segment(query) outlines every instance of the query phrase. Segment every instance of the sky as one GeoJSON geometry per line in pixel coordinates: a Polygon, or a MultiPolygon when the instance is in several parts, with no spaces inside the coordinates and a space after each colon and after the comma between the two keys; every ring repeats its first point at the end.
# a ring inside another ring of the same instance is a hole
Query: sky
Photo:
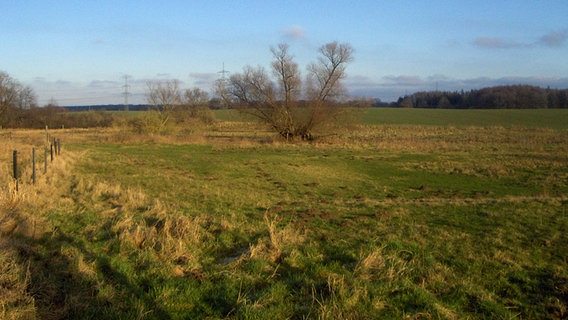
{"type": "Polygon", "coordinates": [[[348,66],[344,84],[352,97],[378,98],[384,101],[393,101],[401,96],[418,91],[442,90],[447,91],[480,89],[489,86],[511,84],[527,84],[555,88],[568,88],[568,1],[564,0],[471,0],[382,1],[378,0],[289,0],[285,1],[257,0],[185,0],[138,1],[124,0],[0,0],[0,69],[21,83],[34,89],[41,106],[53,99],[60,105],[123,104],[125,79],[128,83],[129,103],[145,103],[145,92],[148,81],[178,79],[184,89],[196,87],[213,93],[213,84],[224,69],[230,74],[242,72],[243,67],[261,65],[268,69],[272,58],[269,48],[285,41],[304,75],[308,64],[317,60],[319,47],[330,42],[349,43],[354,49],[354,59],[348,66]]]}

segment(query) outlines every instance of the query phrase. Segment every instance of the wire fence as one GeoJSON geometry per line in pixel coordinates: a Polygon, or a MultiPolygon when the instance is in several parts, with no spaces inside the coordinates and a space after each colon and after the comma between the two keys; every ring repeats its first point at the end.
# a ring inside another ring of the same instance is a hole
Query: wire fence
{"type": "Polygon", "coordinates": [[[35,185],[40,174],[46,175],[50,164],[54,162],[56,157],[61,155],[62,149],[62,144],[61,139],[55,137],[50,134],[46,126],[45,143],[44,147],[31,147],[31,157],[29,157],[26,150],[21,150],[15,149],[12,151],[11,176],[9,180],[14,183],[15,191],[19,191],[21,185],[26,184],[30,184],[35,185]]]}

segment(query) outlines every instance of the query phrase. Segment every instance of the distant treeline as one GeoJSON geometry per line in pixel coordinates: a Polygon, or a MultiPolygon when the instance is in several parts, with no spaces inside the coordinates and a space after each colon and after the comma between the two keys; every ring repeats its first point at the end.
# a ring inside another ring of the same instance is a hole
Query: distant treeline
{"type": "MultiPolygon", "coordinates": [[[[399,98],[397,102],[383,102],[378,99],[358,99],[346,101],[338,105],[357,108],[374,107],[422,108],[467,109],[533,109],[556,108],[568,108],[568,89],[559,89],[543,88],[527,85],[513,85],[511,86],[500,86],[484,88],[479,90],[447,92],[441,91],[419,92],[399,98]]],[[[115,115],[104,111],[121,111],[126,109],[123,104],[107,105],[73,106],[60,107],[51,103],[43,107],[37,107],[35,103],[25,104],[11,103],[4,103],[0,98],[0,128],[42,128],[47,125],[52,128],[64,127],[69,128],[106,127],[113,125],[115,115]]],[[[128,111],[144,111],[153,108],[145,104],[128,105],[128,111]]],[[[220,109],[223,105],[219,99],[211,99],[207,105],[209,109],[220,109]]]]}
{"type": "Polygon", "coordinates": [[[112,126],[115,117],[110,113],[101,110],[86,112],[68,112],[65,108],[61,107],[48,105],[44,107],[33,107],[28,109],[12,107],[7,108],[0,118],[0,128],[26,128],[39,129],[47,127],[51,128],[79,128],[102,127],[107,127],[112,126]]]}
{"type": "Polygon", "coordinates": [[[68,111],[126,111],[124,110],[133,111],[147,111],[150,107],[145,104],[134,104],[128,105],[127,109],[124,104],[108,104],[106,105],[94,105],[68,106],[60,107],[68,111]]]}
{"type": "MultiPolygon", "coordinates": [[[[388,107],[411,108],[433,108],[456,109],[530,109],[553,108],[568,108],[568,89],[558,89],[544,88],[527,85],[511,85],[507,86],[497,86],[468,91],[440,91],[418,92],[401,97],[396,102],[384,102],[377,99],[358,99],[345,101],[339,105],[350,107],[388,107]]],[[[125,109],[123,104],[109,105],[71,106],[62,107],[68,111],[120,111],[125,109]]],[[[128,110],[133,111],[144,111],[152,108],[144,104],[129,105],[128,110]]],[[[208,103],[208,107],[213,110],[223,108],[219,99],[214,98],[208,103]]]]}
{"type": "Polygon", "coordinates": [[[527,85],[511,85],[509,86],[499,86],[484,88],[479,90],[447,92],[441,91],[419,92],[399,98],[397,102],[392,104],[393,107],[416,108],[435,108],[458,109],[528,109],[551,108],[568,108],[568,89],[557,89],[543,88],[527,85]]]}
{"type": "MultiPolygon", "coordinates": [[[[126,111],[124,110],[133,111],[146,111],[152,109],[156,109],[152,106],[147,104],[130,104],[127,109],[124,104],[108,104],[104,105],[85,105],[71,106],[67,106],[61,107],[68,111],[126,111]]],[[[221,100],[217,98],[211,98],[207,104],[207,108],[214,110],[221,109],[223,106],[221,100]]]]}

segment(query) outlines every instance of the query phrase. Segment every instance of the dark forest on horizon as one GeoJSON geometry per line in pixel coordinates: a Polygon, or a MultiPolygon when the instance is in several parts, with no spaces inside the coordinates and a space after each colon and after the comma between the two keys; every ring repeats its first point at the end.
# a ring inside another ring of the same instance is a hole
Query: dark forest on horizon
{"type": "Polygon", "coordinates": [[[476,90],[466,91],[439,91],[419,92],[399,98],[399,100],[391,105],[395,107],[416,108],[433,108],[456,109],[534,109],[557,108],[568,108],[568,89],[558,89],[544,88],[528,85],[510,85],[502,86],[488,87],[476,90]]]}

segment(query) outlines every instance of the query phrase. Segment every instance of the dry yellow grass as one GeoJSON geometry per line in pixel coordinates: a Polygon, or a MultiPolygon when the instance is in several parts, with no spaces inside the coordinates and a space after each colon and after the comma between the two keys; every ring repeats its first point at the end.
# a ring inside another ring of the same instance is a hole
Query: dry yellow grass
{"type": "Polygon", "coordinates": [[[352,130],[324,138],[316,143],[323,147],[328,146],[335,147],[340,146],[347,149],[375,149],[396,152],[412,152],[416,153],[443,152],[489,152],[493,153],[524,152],[540,152],[553,145],[567,151],[568,131],[516,127],[512,128],[496,127],[448,127],[405,125],[358,125],[352,130]]]}
{"type": "MultiPolygon", "coordinates": [[[[69,154],[57,157],[56,161],[49,163],[49,170],[45,175],[42,170],[43,162],[42,152],[45,141],[45,132],[35,130],[1,131],[3,142],[0,146],[0,273],[0,319],[33,319],[37,317],[34,299],[27,290],[30,279],[29,262],[18,254],[18,250],[27,251],[26,239],[38,239],[51,230],[51,226],[43,215],[46,211],[59,205],[57,198],[67,190],[66,179],[75,160],[75,155],[69,154]],[[12,158],[13,150],[18,150],[18,162],[20,166],[21,177],[17,187],[12,175],[12,158]],[[36,184],[31,184],[31,148],[36,148],[38,161],[36,184]]],[[[77,267],[84,271],[89,268],[80,258],[77,267]]]]}
{"type": "MultiPolygon", "coordinates": [[[[463,153],[465,149],[469,152],[486,152],[505,154],[512,151],[538,153],[553,145],[568,152],[568,131],[539,128],[471,127],[397,125],[353,125],[347,130],[341,130],[310,143],[310,145],[321,148],[371,149],[395,152],[452,152],[463,153]],[[499,149],[495,150],[496,145],[499,149]]],[[[268,144],[277,147],[284,144],[290,145],[260,124],[254,124],[238,122],[224,122],[220,121],[209,126],[205,129],[193,132],[176,132],[166,135],[147,135],[135,134],[122,128],[66,129],[51,130],[51,135],[64,137],[63,144],[102,143],[122,142],[139,143],[146,142],[172,144],[212,144],[214,148],[234,147],[247,148],[268,144]]],[[[0,133],[3,140],[7,142],[0,147],[0,165],[10,164],[12,151],[18,146],[26,146],[25,154],[31,153],[31,146],[43,147],[46,133],[42,130],[13,130],[0,133]]]]}
{"type": "Polygon", "coordinates": [[[26,265],[16,259],[17,255],[15,247],[11,241],[2,237],[0,240],[0,319],[35,319],[36,315],[34,302],[34,298],[27,292],[27,287],[30,280],[29,270],[26,265]]]}
{"type": "Polygon", "coordinates": [[[264,216],[264,222],[268,233],[268,237],[263,237],[255,244],[250,246],[250,258],[256,258],[265,259],[274,263],[278,263],[285,258],[290,257],[292,265],[296,265],[293,254],[294,247],[301,244],[305,241],[306,237],[304,233],[292,224],[281,226],[281,219],[277,216],[270,216],[267,211],[264,216]]]}

